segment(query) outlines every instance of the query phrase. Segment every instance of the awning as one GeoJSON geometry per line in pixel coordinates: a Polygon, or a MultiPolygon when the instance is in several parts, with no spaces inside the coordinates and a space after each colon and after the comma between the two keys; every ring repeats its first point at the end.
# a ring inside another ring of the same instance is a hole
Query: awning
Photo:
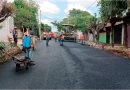
{"type": "MultiPolygon", "coordinates": [[[[114,25],[118,25],[123,24],[123,21],[119,22],[115,22],[117,23],[114,25]]],[[[105,27],[111,27],[111,23],[107,23],[105,27]]]]}

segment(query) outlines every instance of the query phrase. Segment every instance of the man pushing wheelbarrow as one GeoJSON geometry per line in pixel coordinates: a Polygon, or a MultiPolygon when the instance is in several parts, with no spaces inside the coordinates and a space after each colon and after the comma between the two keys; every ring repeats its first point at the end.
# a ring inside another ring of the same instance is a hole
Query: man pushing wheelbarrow
{"type": "MultiPolygon", "coordinates": [[[[33,62],[32,59],[33,54],[32,51],[35,45],[34,40],[33,42],[33,38],[34,32],[32,31],[31,30],[29,35],[26,34],[26,32],[23,38],[23,44],[22,45],[25,52],[25,58],[20,60],[16,58],[13,58],[17,61],[15,62],[16,66],[16,70],[22,69],[26,68],[24,69],[28,69],[28,65],[31,65],[32,63],[30,62],[33,62]],[[23,65],[22,67],[20,66],[23,65]]],[[[33,64],[33,65],[34,65],[35,64],[33,64]]]]}

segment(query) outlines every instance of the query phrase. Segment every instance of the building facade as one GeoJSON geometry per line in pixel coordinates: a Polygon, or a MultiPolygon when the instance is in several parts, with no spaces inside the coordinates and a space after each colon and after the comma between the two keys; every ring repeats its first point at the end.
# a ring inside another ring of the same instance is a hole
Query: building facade
{"type": "MultiPolygon", "coordinates": [[[[0,27],[1,25],[2,27],[0,30],[0,41],[8,41],[7,36],[8,34],[11,38],[12,36],[12,34],[10,32],[12,28],[13,30],[14,24],[14,22],[13,17],[8,17],[7,19],[0,23],[0,27]]],[[[0,0],[0,12],[2,10],[2,6],[3,0],[0,0]]]]}
{"type": "Polygon", "coordinates": [[[14,26],[14,22],[13,17],[8,17],[7,19],[0,23],[0,24],[2,27],[0,30],[0,41],[4,41],[7,42],[8,41],[7,36],[12,37],[12,33],[10,32],[13,30],[14,26]]]}

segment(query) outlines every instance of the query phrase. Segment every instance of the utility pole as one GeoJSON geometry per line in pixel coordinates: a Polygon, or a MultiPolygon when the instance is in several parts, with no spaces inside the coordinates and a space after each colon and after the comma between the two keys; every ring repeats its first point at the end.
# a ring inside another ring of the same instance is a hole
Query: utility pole
{"type": "Polygon", "coordinates": [[[69,23],[69,16],[68,18],[68,25],[69,23]]]}
{"type": "Polygon", "coordinates": [[[41,40],[41,11],[40,9],[39,18],[39,32],[40,42],[41,40]]]}

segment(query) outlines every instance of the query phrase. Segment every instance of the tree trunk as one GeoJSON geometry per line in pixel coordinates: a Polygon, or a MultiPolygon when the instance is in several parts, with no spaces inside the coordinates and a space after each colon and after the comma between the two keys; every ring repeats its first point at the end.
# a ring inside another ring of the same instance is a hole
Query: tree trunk
{"type": "Polygon", "coordinates": [[[96,37],[98,45],[99,43],[99,32],[97,32],[97,37],[96,37]]]}
{"type": "Polygon", "coordinates": [[[128,22],[124,21],[124,44],[125,48],[128,48],[128,43],[127,38],[128,40],[127,29],[127,23],[128,22]]]}
{"type": "Polygon", "coordinates": [[[112,39],[111,44],[113,48],[114,46],[114,23],[111,23],[111,34],[112,32],[111,37],[111,41],[112,39]]]}

